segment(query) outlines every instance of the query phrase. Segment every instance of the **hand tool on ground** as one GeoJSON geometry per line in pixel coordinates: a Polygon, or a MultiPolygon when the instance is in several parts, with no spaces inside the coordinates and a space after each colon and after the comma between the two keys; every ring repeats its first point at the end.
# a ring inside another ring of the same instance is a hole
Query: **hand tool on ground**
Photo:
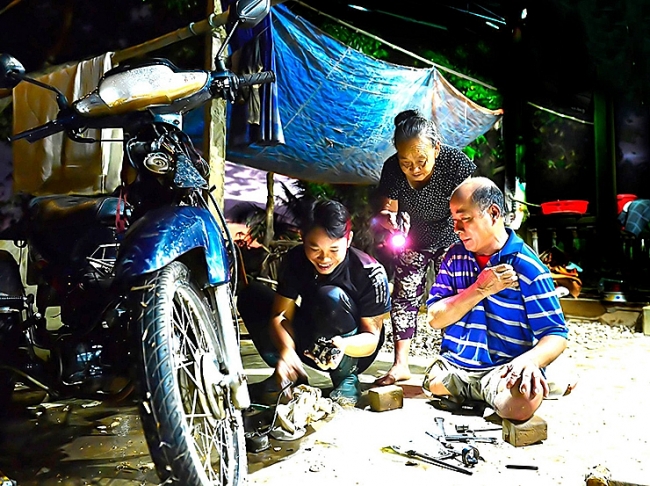
{"type": "Polygon", "coordinates": [[[446,433],[444,425],[444,417],[435,417],[434,420],[438,428],[439,432],[437,435],[427,432],[426,433],[431,436],[437,439],[440,443],[440,444],[449,449],[454,447],[445,441],[446,433]]]}
{"type": "Polygon", "coordinates": [[[427,431],[426,434],[442,442],[460,442],[465,443],[476,442],[496,444],[498,441],[498,439],[494,437],[483,437],[467,434],[461,434],[441,436],[427,431]]]}
{"type": "Polygon", "coordinates": [[[446,436],[446,433],[444,425],[444,418],[442,417],[435,417],[434,420],[439,430],[442,437],[446,436]]]}
{"type": "MultiPolygon", "coordinates": [[[[436,436],[427,432],[427,434],[435,438],[439,443],[440,445],[449,450],[438,459],[457,458],[460,456],[463,464],[471,467],[478,463],[478,460],[485,460],[480,454],[479,451],[475,446],[470,445],[464,446],[461,452],[455,449],[453,445],[445,441],[444,437],[436,436]]],[[[437,422],[440,428],[444,431],[444,422],[442,419],[437,422]]]]}
{"type": "Polygon", "coordinates": [[[510,464],[506,464],[506,468],[512,469],[525,470],[533,470],[535,471],[539,469],[538,466],[532,465],[524,465],[510,464]]]}
{"type": "Polygon", "coordinates": [[[480,455],[478,448],[471,446],[466,446],[460,451],[453,449],[445,453],[440,456],[436,456],[435,459],[441,460],[452,459],[458,459],[460,456],[460,460],[465,466],[472,467],[477,464],[479,460],[484,460],[480,455]]]}
{"type": "Polygon", "coordinates": [[[439,430],[438,435],[427,431],[426,434],[438,440],[446,447],[445,442],[462,442],[467,443],[472,442],[496,443],[497,439],[493,437],[479,437],[472,433],[472,434],[467,433],[452,435],[447,435],[444,426],[444,417],[435,417],[434,420],[439,430]]]}
{"type": "Polygon", "coordinates": [[[502,426],[496,427],[474,428],[470,428],[470,426],[466,425],[455,425],[455,429],[457,433],[470,433],[494,431],[502,431],[502,426]]]}
{"type": "Polygon", "coordinates": [[[397,453],[411,458],[415,458],[428,463],[447,469],[462,473],[468,475],[472,475],[473,472],[465,468],[445,462],[442,458],[446,459],[454,457],[456,454],[449,453],[439,457],[434,457],[428,454],[418,452],[414,450],[406,450],[400,446],[392,445],[389,447],[397,453]]]}

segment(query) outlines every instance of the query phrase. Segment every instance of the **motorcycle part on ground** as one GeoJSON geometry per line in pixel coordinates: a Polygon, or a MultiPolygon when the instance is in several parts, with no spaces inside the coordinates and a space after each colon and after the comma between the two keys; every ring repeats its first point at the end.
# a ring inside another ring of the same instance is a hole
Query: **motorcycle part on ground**
{"type": "Polygon", "coordinates": [[[268,437],[274,429],[278,414],[278,408],[285,391],[297,384],[294,382],[288,382],[279,391],[273,410],[271,422],[265,425],[259,424],[253,427],[247,427],[247,418],[249,423],[251,422],[253,417],[258,414],[261,415],[254,407],[264,407],[267,412],[271,407],[259,404],[248,408],[243,414],[244,418],[244,425],[245,429],[251,428],[254,430],[247,430],[245,435],[246,439],[246,448],[248,452],[257,453],[262,452],[270,447],[270,441],[268,437]]]}
{"type": "Polygon", "coordinates": [[[223,323],[216,322],[204,296],[192,282],[188,268],[180,262],[175,262],[148,276],[132,289],[135,320],[140,329],[134,335],[143,337],[138,345],[139,389],[142,399],[141,412],[146,439],[158,474],[162,481],[185,486],[236,485],[243,481],[246,473],[246,460],[245,441],[241,412],[233,407],[225,364],[226,359],[223,347],[215,330],[223,323]]]}
{"type": "Polygon", "coordinates": [[[267,434],[247,433],[246,436],[246,447],[247,451],[253,453],[257,453],[262,452],[270,448],[270,442],[267,434]]]}

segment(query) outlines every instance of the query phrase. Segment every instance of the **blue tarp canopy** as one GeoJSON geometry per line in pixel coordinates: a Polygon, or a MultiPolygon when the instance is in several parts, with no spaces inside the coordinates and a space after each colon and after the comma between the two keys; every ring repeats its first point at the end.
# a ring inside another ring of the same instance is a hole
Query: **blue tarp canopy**
{"type": "MultiPolygon", "coordinates": [[[[277,104],[276,117],[267,114],[261,121],[281,125],[277,139],[241,144],[242,137],[230,122],[226,159],[240,164],[305,180],[333,183],[373,184],[378,181],[383,161],[395,152],[392,144],[393,118],[404,109],[417,109],[437,122],[444,143],[462,148],[490,129],[499,117],[499,113],[478,106],[453,88],[435,68],[419,69],[401,66],[374,59],[339,42],[321,31],[283,6],[273,6],[268,22],[271,28],[277,98],[272,101],[277,104]]],[[[262,111],[268,103],[262,96],[262,111]]],[[[273,131],[263,127],[262,132],[273,131]]]]}

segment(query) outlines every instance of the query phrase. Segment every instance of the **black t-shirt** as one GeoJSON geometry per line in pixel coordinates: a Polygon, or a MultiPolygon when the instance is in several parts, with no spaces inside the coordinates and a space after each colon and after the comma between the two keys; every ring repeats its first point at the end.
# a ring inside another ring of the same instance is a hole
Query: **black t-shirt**
{"type": "Polygon", "coordinates": [[[330,275],[320,275],[305,255],[303,245],[299,245],[288,252],[285,256],[281,269],[277,293],[287,298],[295,300],[300,296],[302,300],[301,307],[308,308],[316,290],[322,285],[333,285],[341,288],[347,293],[357,306],[358,317],[375,317],[390,311],[390,299],[387,274],[383,266],[372,257],[355,248],[350,248],[344,261],[339,264],[330,275]]]}
{"type": "Polygon", "coordinates": [[[451,194],[456,187],[474,172],[476,165],[459,149],[443,144],[435,164],[432,177],[424,187],[417,189],[411,187],[400,167],[397,154],[386,160],[383,166],[378,191],[387,198],[398,201],[399,211],[409,213],[411,226],[409,233],[410,247],[414,249],[426,249],[435,250],[441,248],[446,248],[458,240],[453,228],[449,206],[451,194]]]}

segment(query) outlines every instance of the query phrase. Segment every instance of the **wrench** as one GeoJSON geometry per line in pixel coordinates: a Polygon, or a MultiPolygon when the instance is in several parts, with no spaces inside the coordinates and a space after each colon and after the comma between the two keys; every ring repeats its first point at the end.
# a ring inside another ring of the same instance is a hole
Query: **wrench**
{"type": "Polygon", "coordinates": [[[440,437],[444,438],[446,435],[444,424],[444,418],[442,417],[435,417],[434,420],[440,431],[440,437]]]}
{"type": "MultiPolygon", "coordinates": [[[[401,446],[393,445],[389,447],[399,454],[418,459],[431,464],[468,475],[472,475],[473,472],[459,466],[445,462],[439,457],[433,457],[427,454],[418,452],[414,450],[404,450],[401,446]]],[[[455,455],[450,453],[440,457],[448,458],[452,457],[455,455]]]]}
{"type": "Polygon", "coordinates": [[[444,442],[461,442],[465,443],[474,442],[478,442],[496,444],[499,439],[492,437],[481,437],[473,435],[465,434],[442,436],[439,434],[434,434],[427,431],[426,434],[434,438],[444,444],[445,446],[444,442]]]}

